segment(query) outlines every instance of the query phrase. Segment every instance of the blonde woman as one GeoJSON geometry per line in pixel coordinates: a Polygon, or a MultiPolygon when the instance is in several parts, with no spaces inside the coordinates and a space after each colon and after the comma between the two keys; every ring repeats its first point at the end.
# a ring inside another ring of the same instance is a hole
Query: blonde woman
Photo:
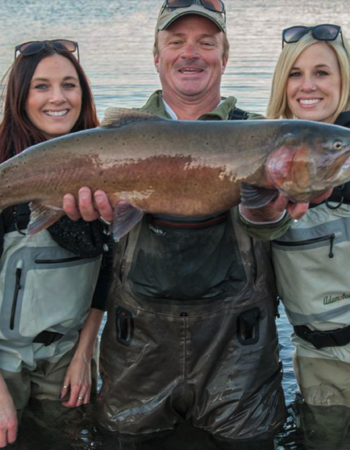
{"type": "MultiPolygon", "coordinates": [[[[350,408],[350,273],[349,269],[350,253],[350,182],[334,189],[333,194],[323,203],[310,206],[309,211],[298,222],[294,222],[286,233],[272,244],[279,294],[284,303],[288,317],[294,328],[292,339],[294,346],[293,365],[301,392],[307,404],[318,407],[335,406],[350,408]]],[[[350,47],[339,25],[323,24],[311,27],[295,26],[283,31],[283,49],[276,65],[267,112],[268,119],[296,119],[311,120],[350,127],[350,47]]],[[[342,435],[347,431],[342,421],[338,423],[342,435]]]]}

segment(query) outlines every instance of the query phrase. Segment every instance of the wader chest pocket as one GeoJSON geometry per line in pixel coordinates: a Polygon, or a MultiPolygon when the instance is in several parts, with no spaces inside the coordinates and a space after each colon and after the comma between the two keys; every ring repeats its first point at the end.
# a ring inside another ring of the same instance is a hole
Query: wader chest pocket
{"type": "Polygon", "coordinates": [[[333,259],[334,255],[333,248],[335,239],[339,238],[343,235],[342,234],[341,232],[335,232],[337,233],[333,233],[323,236],[319,236],[315,238],[312,238],[301,241],[281,241],[279,240],[273,241],[277,244],[281,246],[288,247],[295,247],[310,246],[324,242],[326,243],[329,242],[329,250],[328,257],[333,259]]]}
{"type": "Polygon", "coordinates": [[[38,258],[34,260],[35,264],[57,264],[68,263],[82,260],[84,258],[82,258],[78,256],[74,256],[76,257],[71,257],[56,259],[38,259],[38,258]]]}
{"type": "Polygon", "coordinates": [[[117,307],[116,312],[116,340],[123,345],[127,346],[131,345],[133,339],[134,329],[134,321],[131,312],[121,307],[117,307]]]}
{"type": "Polygon", "coordinates": [[[243,345],[251,345],[256,344],[259,340],[259,322],[261,315],[260,308],[254,308],[240,314],[237,319],[237,337],[239,342],[243,345]]]}

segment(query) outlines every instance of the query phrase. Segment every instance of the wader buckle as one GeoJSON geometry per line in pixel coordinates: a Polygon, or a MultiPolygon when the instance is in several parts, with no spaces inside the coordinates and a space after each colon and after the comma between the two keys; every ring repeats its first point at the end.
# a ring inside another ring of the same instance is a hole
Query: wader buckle
{"type": "Polygon", "coordinates": [[[244,346],[256,344],[259,340],[260,330],[259,324],[261,316],[260,308],[256,307],[249,310],[243,312],[238,316],[237,321],[237,337],[239,342],[244,346]]]}
{"type": "Polygon", "coordinates": [[[59,340],[63,337],[63,334],[54,332],[47,331],[43,331],[40,333],[34,338],[33,343],[40,343],[44,344],[45,347],[50,345],[55,342],[59,340]]]}
{"type": "Polygon", "coordinates": [[[125,346],[130,346],[133,340],[134,332],[134,321],[132,313],[126,309],[120,306],[116,307],[116,341],[125,346]]]}

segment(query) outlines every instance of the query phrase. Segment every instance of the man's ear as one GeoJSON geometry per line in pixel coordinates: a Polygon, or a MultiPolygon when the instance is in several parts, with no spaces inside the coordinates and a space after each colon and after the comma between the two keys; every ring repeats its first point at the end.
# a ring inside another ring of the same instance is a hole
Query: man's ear
{"type": "Polygon", "coordinates": [[[160,64],[159,58],[159,54],[155,54],[154,57],[154,64],[157,71],[158,73],[159,71],[159,62],[160,64]]]}
{"type": "Polygon", "coordinates": [[[223,75],[225,71],[227,66],[228,60],[228,58],[223,58],[222,69],[222,73],[223,75]]]}

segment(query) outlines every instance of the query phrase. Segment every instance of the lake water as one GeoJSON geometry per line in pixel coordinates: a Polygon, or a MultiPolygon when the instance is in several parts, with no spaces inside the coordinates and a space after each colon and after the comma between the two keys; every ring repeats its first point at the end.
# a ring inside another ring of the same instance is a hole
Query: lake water
{"type": "MultiPolygon", "coordinates": [[[[4,74],[13,60],[14,48],[17,43],[38,39],[69,38],[79,42],[81,61],[91,82],[100,119],[107,106],[140,107],[152,92],[160,87],[156,71],[153,66],[152,51],[155,22],[162,0],[0,0],[0,16],[2,20],[0,31],[0,74],[4,74]]],[[[241,108],[264,114],[268,98],[273,69],[281,48],[281,30],[294,24],[336,23],[342,25],[345,35],[350,36],[350,0],[226,0],[229,39],[231,44],[231,57],[222,83],[222,95],[235,95],[241,108]]],[[[13,448],[17,450],[114,449],[119,448],[116,444],[101,437],[92,426],[87,424],[91,413],[89,408],[78,411],[58,411],[48,413],[45,405],[35,405],[32,410],[36,413],[26,415],[18,442],[13,448]]],[[[305,443],[296,427],[297,420],[295,399],[297,388],[291,365],[290,327],[282,310],[278,324],[282,358],[284,366],[284,386],[288,408],[290,414],[284,430],[278,437],[278,449],[301,449],[322,448],[332,450],[336,448],[305,443]]],[[[205,439],[194,431],[183,427],[172,440],[160,448],[166,450],[182,448],[190,450],[206,449],[205,439]]],[[[350,444],[343,447],[339,443],[338,450],[350,448],[350,444]]]]}

